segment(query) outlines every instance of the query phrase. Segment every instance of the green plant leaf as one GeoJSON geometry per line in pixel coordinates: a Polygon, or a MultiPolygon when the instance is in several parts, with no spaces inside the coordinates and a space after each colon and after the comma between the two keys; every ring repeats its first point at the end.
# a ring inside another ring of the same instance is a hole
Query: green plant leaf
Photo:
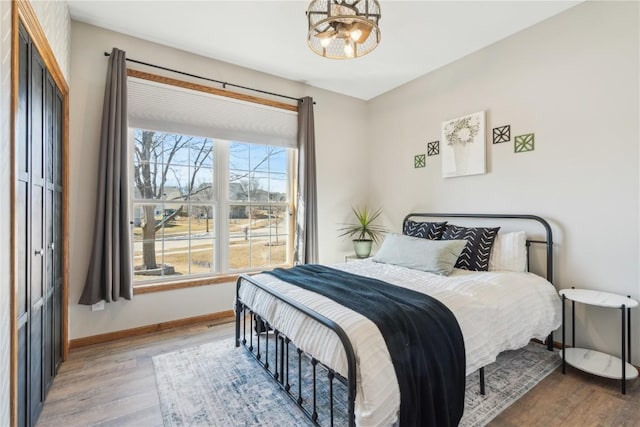
{"type": "Polygon", "coordinates": [[[373,223],[382,213],[381,209],[377,209],[375,212],[371,212],[367,207],[361,208],[352,207],[352,211],[356,219],[356,223],[350,224],[344,224],[344,227],[339,228],[338,231],[340,232],[339,237],[347,236],[351,237],[356,236],[355,239],[368,239],[372,240],[376,243],[378,243],[382,235],[388,231],[382,226],[373,223]]]}

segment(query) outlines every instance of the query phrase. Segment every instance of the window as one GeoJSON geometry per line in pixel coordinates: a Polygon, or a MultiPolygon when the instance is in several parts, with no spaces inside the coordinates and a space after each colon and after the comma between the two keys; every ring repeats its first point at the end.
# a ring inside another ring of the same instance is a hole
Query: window
{"type": "Polygon", "coordinates": [[[134,283],[171,281],[266,268],[287,263],[290,259],[291,243],[289,226],[291,149],[277,146],[230,141],[137,128],[131,130],[132,149],[133,153],[131,203],[133,226],[132,240],[134,276],[134,283]]]}

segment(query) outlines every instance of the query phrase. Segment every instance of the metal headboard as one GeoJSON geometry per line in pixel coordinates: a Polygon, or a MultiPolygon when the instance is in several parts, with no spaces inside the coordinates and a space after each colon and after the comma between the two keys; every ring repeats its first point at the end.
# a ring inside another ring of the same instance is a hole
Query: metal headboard
{"type": "Polygon", "coordinates": [[[546,245],[546,279],[553,284],[553,244],[552,231],[548,222],[539,216],[527,214],[477,214],[455,213],[410,213],[403,219],[403,230],[406,222],[411,218],[416,217],[439,218],[467,218],[490,219],[504,219],[527,220],[538,222],[544,227],[546,234],[546,240],[527,240],[527,268],[529,263],[529,254],[528,247],[533,243],[546,245]]]}

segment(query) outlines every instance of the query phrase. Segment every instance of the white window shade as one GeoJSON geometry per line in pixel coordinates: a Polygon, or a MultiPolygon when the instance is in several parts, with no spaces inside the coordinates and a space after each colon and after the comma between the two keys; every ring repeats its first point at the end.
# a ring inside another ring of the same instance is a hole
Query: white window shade
{"type": "Polygon", "coordinates": [[[213,138],[295,148],[297,132],[297,113],[273,107],[164,84],[138,78],[128,77],[128,104],[129,126],[137,128],[209,137],[213,138]]]}

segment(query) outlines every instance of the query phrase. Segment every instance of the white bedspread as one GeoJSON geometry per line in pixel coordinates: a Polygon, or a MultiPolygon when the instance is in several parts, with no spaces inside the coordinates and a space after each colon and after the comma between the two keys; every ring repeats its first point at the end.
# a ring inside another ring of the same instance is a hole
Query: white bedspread
{"type": "MultiPolygon", "coordinates": [[[[523,347],[533,338],[543,339],[561,324],[561,302],[554,287],[546,280],[531,273],[503,272],[473,272],[457,269],[448,277],[381,263],[366,260],[331,266],[334,268],[378,279],[432,296],[446,305],[454,314],[461,328],[465,343],[467,375],[494,361],[502,351],[523,347]]],[[[254,275],[255,280],[333,320],[343,328],[353,345],[357,361],[357,390],[355,406],[356,423],[360,426],[382,426],[396,424],[400,401],[399,390],[393,366],[384,340],[375,324],[365,317],[327,298],[284,282],[268,274],[254,275]]],[[[239,291],[241,300],[287,336],[300,348],[346,377],[346,358],[341,344],[335,333],[244,281],[239,291]]]]}

